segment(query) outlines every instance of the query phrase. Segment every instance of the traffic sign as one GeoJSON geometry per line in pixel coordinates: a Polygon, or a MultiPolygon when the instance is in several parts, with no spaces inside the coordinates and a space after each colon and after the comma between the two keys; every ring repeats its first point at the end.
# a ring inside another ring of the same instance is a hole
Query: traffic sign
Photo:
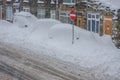
{"type": "Polygon", "coordinates": [[[73,22],[76,18],[76,14],[75,10],[70,10],[69,15],[70,13],[70,18],[73,22]]]}

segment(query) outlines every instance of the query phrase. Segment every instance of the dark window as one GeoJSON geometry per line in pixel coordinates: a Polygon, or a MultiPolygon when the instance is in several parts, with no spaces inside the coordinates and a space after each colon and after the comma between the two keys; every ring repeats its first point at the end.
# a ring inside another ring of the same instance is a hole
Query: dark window
{"type": "Polygon", "coordinates": [[[96,18],[99,19],[101,17],[98,15],[96,15],[96,18]]]}
{"type": "Polygon", "coordinates": [[[77,13],[77,16],[82,16],[82,13],[77,13]]]}
{"type": "Polygon", "coordinates": [[[91,23],[90,19],[89,21],[88,19],[88,29],[90,32],[91,23]]]}
{"type": "Polygon", "coordinates": [[[88,18],[91,18],[91,14],[88,14],[88,18]]]}
{"type": "Polygon", "coordinates": [[[96,33],[98,33],[99,29],[99,21],[96,21],[96,33]]]}
{"type": "Polygon", "coordinates": [[[95,15],[92,15],[92,18],[95,18],[95,15]]]}
{"type": "Polygon", "coordinates": [[[92,20],[92,31],[95,32],[95,20],[92,20]]]}

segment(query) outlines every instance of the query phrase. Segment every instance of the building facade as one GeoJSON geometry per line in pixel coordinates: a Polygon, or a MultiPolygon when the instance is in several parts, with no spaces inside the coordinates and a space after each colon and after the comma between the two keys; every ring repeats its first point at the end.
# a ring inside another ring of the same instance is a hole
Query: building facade
{"type": "MultiPolygon", "coordinates": [[[[106,11],[103,10],[105,9],[99,8],[100,4],[98,2],[94,2],[94,0],[93,1],[91,0],[63,0],[63,5],[62,3],[58,9],[57,2],[56,4],[53,0],[51,2],[50,10],[51,8],[50,13],[50,18],[55,19],[56,19],[57,13],[59,16],[59,18],[58,18],[61,22],[66,23],[71,23],[71,21],[69,17],[69,12],[73,7],[76,11],[76,15],[77,15],[75,22],[75,25],[79,27],[96,33],[101,34],[106,34],[110,35],[112,34],[112,30],[113,20],[112,21],[113,15],[109,12],[108,11],[106,15],[106,11]],[[57,11],[58,10],[58,13],[57,11]]],[[[29,0],[23,0],[23,3],[22,0],[0,0],[0,19],[4,19],[10,21],[14,20],[13,19],[13,16],[15,12],[18,12],[22,10],[26,12],[30,12],[29,0]]],[[[45,12],[46,14],[44,0],[38,0],[37,3],[37,17],[38,19],[42,19],[45,18],[45,12]]]]}
{"type": "Polygon", "coordinates": [[[76,4],[77,15],[76,22],[76,26],[81,27],[79,28],[88,29],[86,30],[91,31],[97,33],[101,35],[105,34],[110,35],[112,35],[113,21],[113,15],[111,11],[108,11],[102,8],[100,3],[99,2],[95,2],[91,0],[92,1],[85,0],[81,0],[80,2],[76,4]]]}

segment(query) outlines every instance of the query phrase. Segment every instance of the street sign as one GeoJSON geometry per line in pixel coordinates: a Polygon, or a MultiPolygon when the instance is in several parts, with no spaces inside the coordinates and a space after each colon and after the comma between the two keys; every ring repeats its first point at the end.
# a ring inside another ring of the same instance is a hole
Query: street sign
{"type": "Polygon", "coordinates": [[[74,44],[74,21],[76,18],[76,14],[75,10],[70,10],[69,15],[70,13],[70,18],[73,23],[72,24],[72,44],[74,44]]]}
{"type": "Polygon", "coordinates": [[[76,18],[76,14],[75,10],[70,10],[69,15],[70,13],[70,18],[73,22],[76,18]]]}

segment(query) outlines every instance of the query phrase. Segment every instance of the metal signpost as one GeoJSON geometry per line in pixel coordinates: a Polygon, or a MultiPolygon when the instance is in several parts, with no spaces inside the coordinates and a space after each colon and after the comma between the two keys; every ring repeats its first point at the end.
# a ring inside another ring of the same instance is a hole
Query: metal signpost
{"type": "Polygon", "coordinates": [[[70,18],[72,22],[72,44],[74,44],[74,21],[76,18],[76,14],[75,10],[70,10],[69,14],[70,12],[70,18]]]}

